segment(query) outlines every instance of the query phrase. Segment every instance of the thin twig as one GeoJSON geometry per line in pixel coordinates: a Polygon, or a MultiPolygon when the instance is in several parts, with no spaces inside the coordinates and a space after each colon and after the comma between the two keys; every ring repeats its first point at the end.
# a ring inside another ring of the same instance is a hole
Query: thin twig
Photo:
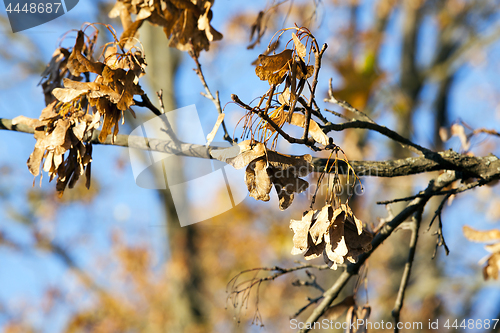
{"type": "Polygon", "coordinates": [[[229,281],[226,288],[226,292],[229,293],[227,301],[231,300],[231,302],[234,308],[242,308],[243,306],[247,306],[250,298],[253,287],[257,286],[256,295],[256,299],[255,303],[256,311],[253,319],[261,322],[258,306],[260,285],[264,282],[273,280],[283,275],[300,270],[310,268],[314,268],[320,270],[324,270],[329,269],[328,265],[301,264],[298,266],[287,268],[282,268],[277,266],[257,268],[245,270],[239,273],[229,281]],[[239,283],[238,280],[243,274],[255,272],[252,278],[239,283]],[[277,272],[276,273],[260,278],[257,277],[258,273],[263,271],[277,272]]]}
{"type": "Polygon", "coordinates": [[[135,105],[148,108],[150,110],[157,116],[161,119],[165,126],[165,131],[164,131],[175,144],[178,145],[180,141],[178,139],[168,119],[165,115],[165,112],[163,100],[163,91],[161,90],[157,92],[157,96],[158,96],[161,109],[159,109],[154,105],[146,94],[141,95],[142,101],[138,101],[134,100],[135,105]]]}
{"type": "Polygon", "coordinates": [[[292,282],[292,285],[295,286],[307,286],[312,287],[317,289],[323,293],[325,292],[324,288],[323,288],[317,283],[317,279],[315,275],[306,270],[305,272],[308,276],[310,280],[311,281],[297,279],[296,281],[292,282]]]}
{"type": "Polygon", "coordinates": [[[147,94],[144,94],[140,96],[142,100],[140,101],[134,99],[133,102],[134,100],[135,105],[148,108],[150,110],[157,116],[161,116],[164,112],[163,112],[153,105],[147,94]]]}
{"type": "Polygon", "coordinates": [[[160,105],[161,110],[160,108],[160,110],[162,114],[165,114],[165,111],[163,97],[163,91],[161,88],[158,92],[157,90],[157,95],[160,105]]]}
{"type": "Polygon", "coordinates": [[[449,193],[443,198],[434,215],[428,227],[427,231],[429,231],[433,224],[433,223],[437,217],[438,221],[438,230],[433,234],[437,235],[437,237],[435,249],[432,258],[434,259],[437,253],[437,251],[438,247],[443,246],[444,249],[447,256],[449,253],[449,249],[445,241],[442,229],[442,218],[441,216],[444,205],[448,200],[452,193],[449,193]]]}
{"type": "Polygon", "coordinates": [[[317,297],[312,299],[310,298],[308,298],[308,303],[297,311],[298,312],[294,313],[291,319],[297,318],[299,315],[312,305],[315,304],[322,299],[323,299],[323,295],[321,295],[317,297]]]}
{"type": "Polygon", "coordinates": [[[342,100],[339,100],[334,97],[333,92],[332,80],[330,77],[329,82],[329,88],[328,92],[329,98],[325,98],[324,101],[329,103],[336,104],[349,111],[359,116],[361,120],[373,123],[375,122],[367,115],[361,111],[355,108],[347,102],[342,100]]]}
{"type": "Polygon", "coordinates": [[[352,121],[356,121],[356,119],[354,118],[350,118],[338,112],[331,110],[325,108],[325,111],[329,112],[336,116],[351,122],[352,121]]]}
{"type": "MultiPolygon", "coordinates": [[[[205,90],[205,93],[201,93],[201,95],[212,101],[216,108],[219,114],[222,114],[223,112],[220,101],[219,95],[219,91],[216,91],[215,97],[211,92],[206,81],[199,62],[198,58],[193,52],[188,52],[193,59],[196,65],[196,69],[194,69],[200,80],[205,90]]],[[[224,133],[224,139],[233,145],[234,141],[228,133],[224,119],[222,122],[222,126],[224,133]]]]}
{"type": "MultiPolygon", "coordinates": [[[[314,99],[315,99],[315,93],[318,81],[318,77],[321,66],[321,60],[323,55],[327,48],[327,44],[326,43],[322,45],[322,49],[318,51],[313,44],[313,49],[315,56],[315,63],[314,67],[313,80],[311,88],[311,93],[309,103],[306,109],[306,118],[304,126],[304,130],[302,138],[304,140],[306,140],[308,136],[311,117],[311,111],[314,99]]],[[[293,110],[290,111],[293,112],[293,110]]]]}
{"type": "Polygon", "coordinates": [[[400,312],[403,306],[405,293],[408,283],[415,255],[416,247],[418,239],[418,235],[419,229],[421,222],[423,210],[418,210],[413,217],[412,222],[410,225],[411,237],[409,247],[409,252],[408,257],[403,273],[400,286],[392,314],[395,324],[394,333],[399,333],[398,323],[400,322],[400,312]]]}
{"type": "Polygon", "coordinates": [[[420,154],[429,154],[436,153],[415,143],[405,138],[396,132],[384,126],[375,123],[371,121],[361,121],[357,120],[355,121],[350,121],[345,123],[337,124],[329,123],[322,127],[323,131],[327,133],[332,130],[337,131],[342,131],[349,128],[368,129],[373,130],[399,143],[404,147],[409,149],[414,152],[420,154]]]}
{"type": "MultiPolygon", "coordinates": [[[[440,191],[434,194],[435,195],[452,195],[456,194],[478,187],[488,184],[491,180],[484,179],[480,179],[480,180],[470,183],[465,186],[460,187],[455,189],[440,191]]],[[[420,193],[413,196],[412,196],[401,198],[394,199],[385,201],[380,201],[376,203],[380,205],[384,205],[405,201],[409,201],[415,199],[416,197],[420,197],[424,194],[420,193]]]]}

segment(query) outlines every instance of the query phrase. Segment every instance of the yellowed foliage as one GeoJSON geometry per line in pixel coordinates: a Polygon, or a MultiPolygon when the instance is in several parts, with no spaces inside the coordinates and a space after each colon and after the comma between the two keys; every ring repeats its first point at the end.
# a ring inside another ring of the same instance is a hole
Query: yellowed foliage
{"type": "Polygon", "coordinates": [[[492,279],[497,280],[499,275],[500,265],[500,230],[495,229],[483,231],[476,230],[468,226],[464,226],[463,231],[464,235],[468,240],[476,242],[496,242],[493,244],[487,245],[485,246],[486,250],[492,253],[486,260],[486,264],[483,269],[483,275],[485,280],[492,279]]]}

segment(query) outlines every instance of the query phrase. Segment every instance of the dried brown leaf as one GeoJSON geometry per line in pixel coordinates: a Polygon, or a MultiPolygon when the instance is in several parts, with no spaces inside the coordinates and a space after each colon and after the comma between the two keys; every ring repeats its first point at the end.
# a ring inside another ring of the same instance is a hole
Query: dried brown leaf
{"type": "MultiPolygon", "coordinates": [[[[120,45],[123,47],[127,48],[131,48],[137,41],[135,38],[136,35],[138,30],[142,25],[144,21],[145,20],[138,17],[135,22],[134,22],[124,31],[120,37],[120,45]]],[[[143,11],[142,16],[145,16],[146,12],[145,14],[143,11]]],[[[149,11],[149,15],[147,16],[149,16],[151,12],[149,11]]]]}
{"type": "MultiPolygon", "coordinates": [[[[292,204],[294,197],[294,193],[300,193],[306,190],[309,185],[307,181],[301,179],[294,176],[288,177],[275,177],[273,174],[272,181],[274,184],[279,200],[279,206],[280,210],[284,210],[288,208],[292,204]]],[[[278,172],[274,172],[275,175],[278,172]]]]}
{"type": "Polygon", "coordinates": [[[468,150],[470,146],[467,136],[465,133],[465,129],[462,125],[458,124],[453,124],[451,127],[451,135],[453,136],[457,136],[460,140],[462,147],[464,150],[468,150]]]}
{"type": "Polygon", "coordinates": [[[304,255],[305,260],[311,260],[320,257],[323,253],[325,249],[326,243],[323,241],[316,245],[314,243],[312,240],[310,233],[308,243],[309,247],[307,251],[304,255]]]}
{"type": "Polygon", "coordinates": [[[43,158],[44,153],[45,149],[35,147],[34,151],[31,154],[27,162],[28,168],[31,173],[36,177],[40,172],[40,165],[43,158]]]}
{"type": "Polygon", "coordinates": [[[249,195],[257,200],[268,201],[270,200],[269,194],[272,188],[272,184],[267,168],[267,164],[266,159],[262,157],[253,161],[247,166],[245,176],[245,180],[249,193],[249,195]]]}
{"type": "Polygon", "coordinates": [[[333,212],[332,223],[328,231],[324,236],[326,244],[325,251],[327,256],[330,260],[339,264],[344,264],[344,257],[348,252],[348,250],[344,236],[344,223],[345,213],[339,209],[338,209],[333,212]]]}
{"type": "Polygon", "coordinates": [[[82,96],[86,94],[90,91],[86,89],[84,90],[65,88],[55,88],[52,92],[53,96],[58,100],[61,102],[65,103],[69,103],[82,96]]]}
{"type": "MultiPolygon", "coordinates": [[[[310,121],[309,128],[309,133],[314,140],[319,143],[326,146],[329,144],[329,137],[326,135],[315,121],[311,119],[310,121]]],[[[306,119],[305,115],[298,113],[294,113],[291,120],[291,124],[297,126],[304,128],[306,120],[306,119]]]]}
{"type": "Polygon", "coordinates": [[[294,246],[291,252],[292,255],[300,254],[306,251],[308,247],[308,231],[310,227],[312,221],[312,217],[315,211],[314,210],[310,210],[303,216],[301,220],[291,220],[290,227],[294,231],[293,242],[294,246]]]}
{"type": "Polygon", "coordinates": [[[21,124],[26,125],[34,129],[43,126],[45,126],[46,123],[37,119],[34,119],[23,116],[18,116],[12,119],[12,125],[16,125],[21,124]]]}
{"type": "Polygon", "coordinates": [[[305,57],[306,59],[307,54],[307,51],[305,46],[304,45],[296,35],[295,33],[292,33],[292,36],[296,50],[297,53],[302,60],[302,61],[306,62],[305,57]]]}
{"type": "Polygon", "coordinates": [[[312,157],[309,153],[301,156],[296,156],[281,154],[274,151],[268,151],[267,154],[269,164],[278,169],[285,171],[294,175],[298,177],[304,177],[311,173],[314,169],[311,163],[312,161],[312,157]]]}
{"type": "Polygon", "coordinates": [[[289,49],[286,49],[280,53],[270,56],[261,54],[258,58],[258,62],[266,71],[271,72],[275,72],[283,68],[288,62],[288,61],[292,59],[293,50],[289,49]]]}
{"type": "Polygon", "coordinates": [[[323,241],[324,236],[330,226],[333,215],[333,209],[331,205],[326,205],[314,215],[313,219],[314,223],[311,228],[309,232],[310,232],[311,238],[316,245],[323,241]]]}
{"type": "Polygon", "coordinates": [[[259,142],[253,142],[250,140],[246,140],[230,148],[214,150],[210,152],[211,156],[219,160],[232,165],[236,169],[241,169],[246,166],[252,161],[266,154],[266,150],[265,145],[259,142]]]}

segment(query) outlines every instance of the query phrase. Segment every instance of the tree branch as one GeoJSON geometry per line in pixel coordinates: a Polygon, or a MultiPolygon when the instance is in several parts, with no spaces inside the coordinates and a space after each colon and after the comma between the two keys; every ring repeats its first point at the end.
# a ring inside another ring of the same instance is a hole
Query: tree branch
{"type": "MultiPolygon", "coordinates": [[[[500,160],[494,155],[483,157],[467,156],[449,150],[444,152],[434,153],[429,156],[409,157],[411,158],[383,161],[348,161],[357,176],[393,177],[404,176],[441,170],[455,170],[460,172],[462,178],[471,177],[480,177],[477,187],[496,179],[500,179],[500,160]]],[[[225,149],[221,147],[208,147],[201,145],[147,138],[118,134],[113,145],[118,146],[157,151],[182,156],[211,159],[210,150],[225,149]]],[[[34,134],[34,130],[27,125],[12,125],[12,120],[0,118],[0,130],[8,130],[34,134]]],[[[312,158],[312,164],[316,172],[323,172],[328,159],[322,158],[312,158]]],[[[98,139],[100,131],[95,130],[89,142],[96,144],[111,145],[111,135],[102,144],[98,139]]],[[[350,171],[346,162],[338,160],[338,174],[346,174],[350,171]]],[[[457,189],[457,194],[462,190],[457,189]]],[[[473,186],[464,190],[475,187],[473,186]]]]}
{"type": "Polygon", "coordinates": [[[395,325],[394,333],[398,333],[399,329],[397,324],[400,322],[400,312],[403,306],[404,299],[405,293],[408,283],[415,254],[418,237],[418,233],[421,222],[422,216],[423,211],[419,209],[413,217],[413,219],[410,225],[411,233],[411,237],[410,241],[408,258],[404,269],[402,277],[400,286],[394,308],[392,311],[392,315],[394,319],[395,325]]]}
{"type": "MultiPolygon", "coordinates": [[[[359,257],[357,263],[348,265],[346,269],[339,277],[329,290],[323,294],[324,298],[322,302],[316,307],[306,321],[309,325],[305,325],[305,327],[312,327],[317,320],[321,317],[339,294],[352,276],[357,274],[359,270],[364,263],[385,239],[387,239],[397,227],[416,212],[422,210],[425,206],[428,200],[432,197],[432,193],[438,191],[447,186],[457,179],[455,172],[442,173],[437,179],[431,181],[425,191],[427,195],[423,197],[415,199],[389,223],[383,226],[379,232],[374,238],[372,242],[372,249],[359,257]]],[[[309,329],[305,328],[299,332],[304,333],[309,332],[309,329]]]]}
{"type": "MultiPolygon", "coordinates": [[[[219,114],[222,114],[223,112],[220,101],[219,95],[219,91],[216,91],[215,98],[210,90],[206,81],[199,62],[198,58],[192,52],[188,52],[193,59],[197,67],[194,69],[200,80],[205,90],[205,93],[201,93],[201,95],[212,101],[216,108],[219,114]]],[[[228,141],[229,143],[233,144],[233,140],[228,133],[224,119],[221,124],[224,132],[224,140],[228,141]]]]}

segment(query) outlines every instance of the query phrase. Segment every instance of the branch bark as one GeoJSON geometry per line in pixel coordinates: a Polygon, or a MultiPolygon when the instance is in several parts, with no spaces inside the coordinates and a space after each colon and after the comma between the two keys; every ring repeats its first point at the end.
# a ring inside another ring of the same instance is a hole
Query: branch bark
{"type": "MultiPolygon", "coordinates": [[[[441,152],[432,152],[422,156],[383,161],[348,161],[358,176],[395,177],[444,170],[454,170],[461,173],[461,178],[472,177],[478,177],[483,179],[482,183],[500,178],[500,160],[494,155],[482,157],[468,156],[450,150],[441,152]]],[[[201,145],[145,138],[118,134],[113,145],[118,146],[163,152],[183,156],[211,159],[210,151],[225,148],[217,147],[208,147],[201,145]]],[[[0,118],[0,129],[29,133],[33,133],[33,129],[25,125],[12,125],[12,120],[0,118]]],[[[328,159],[322,158],[313,158],[312,163],[316,172],[323,172],[328,159]]],[[[111,135],[102,143],[98,141],[99,131],[95,131],[90,141],[95,144],[111,145],[111,135]]],[[[347,163],[343,161],[338,161],[338,172],[346,175],[349,171],[347,163]]]]}

